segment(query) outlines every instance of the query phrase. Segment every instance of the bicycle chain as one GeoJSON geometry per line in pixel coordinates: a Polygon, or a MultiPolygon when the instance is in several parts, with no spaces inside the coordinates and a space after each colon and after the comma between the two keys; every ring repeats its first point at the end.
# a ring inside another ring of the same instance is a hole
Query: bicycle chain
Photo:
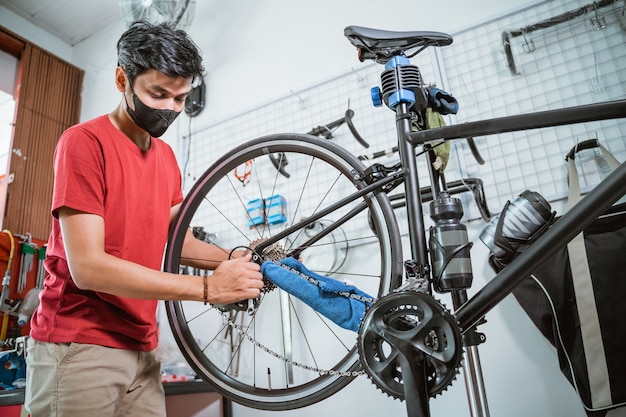
{"type": "Polygon", "coordinates": [[[242,327],[235,323],[221,310],[217,309],[217,310],[226,322],[228,326],[232,328],[256,346],[267,353],[284,362],[291,365],[318,373],[321,375],[335,375],[345,377],[355,377],[366,374],[363,370],[355,371],[344,371],[326,370],[315,367],[291,360],[267,347],[259,342],[247,333],[242,327]]]}
{"type": "MultiPolygon", "coordinates": [[[[278,359],[286,363],[300,368],[318,373],[321,375],[326,375],[346,377],[355,377],[366,374],[364,370],[354,371],[344,371],[326,370],[297,362],[290,359],[276,352],[259,342],[251,336],[239,325],[234,322],[227,316],[225,312],[218,308],[217,310],[225,321],[227,325],[235,330],[249,341],[262,350],[278,359]]],[[[275,260],[270,260],[275,264],[296,274],[319,287],[319,281],[305,274],[275,260]]],[[[347,298],[352,298],[364,302],[372,304],[376,301],[376,299],[345,292],[337,293],[347,298]]]]}
{"type": "MultiPolygon", "coordinates": [[[[243,327],[232,321],[230,317],[226,315],[226,311],[217,307],[217,310],[227,325],[236,331],[255,346],[268,354],[285,363],[294,366],[323,375],[327,375],[343,377],[354,377],[366,375],[374,382],[373,376],[368,373],[361,364],[361,370],[351,371],[340,371],[323,369],[298,362],[288,358],[276,352],[258,341],[247,333],[243,327]]],[[[320,288],[320,281],[279,262],[285,254],[284,250],[280,246],[275,244],[270,247],[268,251],[264,251],[263,258],[297,275],[320,288]]],[[[420,293],[426,293],[427,283],[420,279],[413,278],[408,280],[405,284],[393,291],[392,293],[401,293],[405,291],[420,293]]],[[[339,292],[338,294],[347,298],[351,298],[366,303],[366,314],[377,299],[363,296],[347,292],[339,292]]],[[[443,385],[436,387],[430,387],[436,390],[429,395],[434,396],[447,387],[451,382],[450,375],[453,379],[455,373],[451,372],[443,385]]],[[[387,386],[376,384],[385,393],[399,399],[401,395],[392,391],[387,386]]],[[[264,278],[265,283],[263,294],[270,291],[276,287],[272,282],[264,278]]],[[[255,301],[254,307],[250,314],[254,315],[260,303],[255,301]]],[[[254,247],[266,239],[260,239],[252,243],[254,247]]],[[[405,316],[404,320],[415,321],[405,316]]]]}
{"type": "MultiPolygon", "coordinates": [[[[272,260],[273,263],[285,269],[298,275],[302,278],[319,287],[321,287],[319,281],[295,269],[283,264],[276,260],[272,260]]],[[[337,294],[347,298],[353,298],[353,299],[371,304],[373,304],[376,300],[375,298],[371,298],[347,292],[338,292],[337,294]]]]}

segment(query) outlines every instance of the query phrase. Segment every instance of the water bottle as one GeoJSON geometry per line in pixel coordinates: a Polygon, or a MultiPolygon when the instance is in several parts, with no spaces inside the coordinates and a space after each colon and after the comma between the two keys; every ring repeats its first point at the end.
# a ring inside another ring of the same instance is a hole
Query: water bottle
{"type": "Polygon", "coordinates": [[[470,254],[471,244],[468,238],[466,226],[460,221],[463,215],[463,209],[461,200],[449,196],[448,192],[442,192],[438,198],[430,203],[430,216],[436,224],[430,229],[430,251],[433,274],[433,282],[436,291],[441,292],[457,289],[466,289],[472,286],[472,268],[470,254]]]}
{"type": "Polygon", "coordinates": [[[35,310],[36,310],[39,304],[39,294],[41,289],[37,288],[33,288],[29,290],[17,311],[18,315],[17,324],[20,326],[24,326],[27,324],[35,310]]]}

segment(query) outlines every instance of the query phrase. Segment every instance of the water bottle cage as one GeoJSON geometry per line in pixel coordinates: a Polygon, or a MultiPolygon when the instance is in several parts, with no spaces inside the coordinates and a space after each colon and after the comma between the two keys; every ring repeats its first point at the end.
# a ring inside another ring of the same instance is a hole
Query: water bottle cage
{"type": "Polygon", "coordinates": [[[505,214],[511,202],[507,201],[497,222],[494,234],[494,244],[504,251],[505,255],[501,257],[495,257],[498,263],[504,266],[510,263],[518,254],[522,253],[548,229],[553,223],[556,216],[556,211],[551,212],[551,217],[529,237],[524,239],[511,237],[505,237],[502,232],[505,219],[505,214]],[[515,243],[515,247],[511,245],[515,243]]]}

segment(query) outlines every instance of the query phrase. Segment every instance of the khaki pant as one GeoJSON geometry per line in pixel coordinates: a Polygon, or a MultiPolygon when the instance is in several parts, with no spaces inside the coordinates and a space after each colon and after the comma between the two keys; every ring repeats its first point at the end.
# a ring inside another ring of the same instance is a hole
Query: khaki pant
{"type": "Polygon", "coordinates": [[[25,395],[25,407],[32,417],[88,417],[92,416],[113,417],[131,416],[136,417],[165,417],[165,398],[160,376],[160,365],[153,352],[138,352],[79,343],[64,344],[44,343],[29,338],[26,351],[27,375],[27,383],[25,395]]]}

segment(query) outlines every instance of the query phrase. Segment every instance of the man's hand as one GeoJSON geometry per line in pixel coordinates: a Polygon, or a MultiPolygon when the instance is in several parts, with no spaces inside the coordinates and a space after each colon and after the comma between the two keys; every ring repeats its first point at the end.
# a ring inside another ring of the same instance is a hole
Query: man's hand
{"type": "Polygon", "coordinates": [[[227,304],[237,302],[242,300],[256,298],[260,295],[260,291],[263,286],[262,276],[259,265],[251,261],[252,255],[248,254],[242,257],[224,261],[216,268],[214,272],[208,279],[208,301],[212,304],[227,304]]]}

